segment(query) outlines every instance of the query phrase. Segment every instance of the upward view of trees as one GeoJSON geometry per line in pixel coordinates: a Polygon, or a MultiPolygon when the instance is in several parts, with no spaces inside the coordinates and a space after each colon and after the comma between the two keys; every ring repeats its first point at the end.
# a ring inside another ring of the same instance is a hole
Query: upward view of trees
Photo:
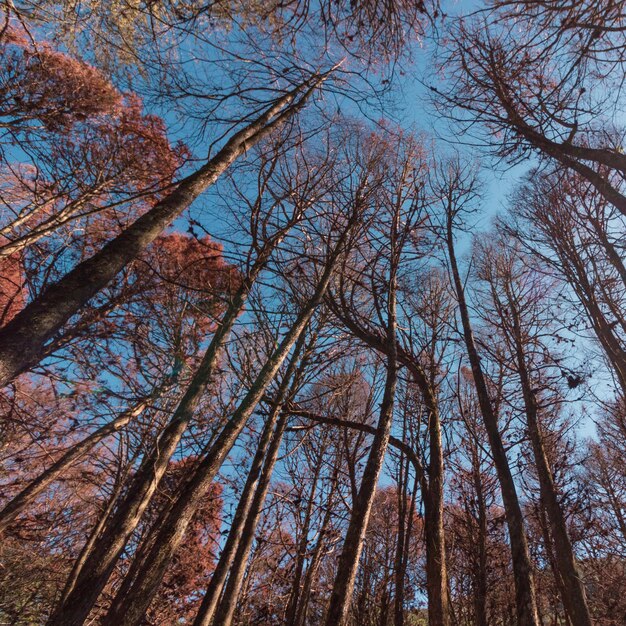
{"type": "Polygon", "coordinates": [[[21,626],[622,626],[626,621],[626,162],[623,85],[626,62],[626,3],[615,0],[354,1],[220,0],[0,0],[0,623],[21,626]]]}

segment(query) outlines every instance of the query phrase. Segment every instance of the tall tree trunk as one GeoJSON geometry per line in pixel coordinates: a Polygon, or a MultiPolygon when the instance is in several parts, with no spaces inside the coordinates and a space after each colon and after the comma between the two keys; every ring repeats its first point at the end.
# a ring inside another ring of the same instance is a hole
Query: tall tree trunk
{"type": "Polygon", "coordinates": [[[116,483],[112,493],[105,507],[101,513],[95,525],[92,529],[76,560],[75,560],[60,597],[59,604],[64,603],[69,595],[72,591],[81,572],[98,538],[115,507],[118,498],[122,490],[130,468],[130,463],[128,468],[122,475],[118,474],[116,483]]]}
{"type": "Polygon", "coordinates": [[[118,431],[143,412],[148,404],[149,399],[143,399],[132,408],[122,413],[110,423],[101,427],[66,451],[62,456],[5,505],[0,514],[0,534],[4,531],[29,504],[68,469],[101,440],[118,431]]]}
{"type": "Polygon", "coordinates": [[[334,496],[338,487],[338,480],[339,464],[337,463],[333,472],[329,494],[326,503],[324,517],[319,529],[317,541],[312,553],[304,578],[301,592],[296,607],[296,612],[292,622],[286,621],[285,626],[304,626],[306,619],[310,597],[313,585],[323,554],[327,530],[331,521],[334,496]]]}
{"type": "Polygon", "coordinates": [[[265,425],[248,475],[231,524],[225,544],[204,596],[197,615],[194,621],[194,626],[210,626],[229,571],[233,563],[237,549],[240,543],[244,526],[250,510],[263,465],[275,425],[274,421],[268,420],[265,425]]]}
{"type": "Polygon", "coordinates": [[[301,535],[296,552],[296,562],[292,579],[292,583],[291,590],[285,614],[285,625],[294,623],[298,604],[301,594],[302,580],[305,562],[309,547],[309,535],[310,527],[317,488],[317,483],[322,466],[323,457],[320,453],[313,472],[312,487],[308,499],[301,531],[301,535]]]}
{"type": "MultiPolygon", "coordinates": [[[[272,474],[278,458],[280,447],[287,423],[287,415],[282,415],[277,424],[269,451],[264,465],[263,470],[245,526],[223,596],[216,610],[214,622],[215,626],[229,626],[232,622],[240,595],[248,560],[254,539],[255,533],[270,484],[272,474]]],[[[283,406],[277,405],[277,414],[283,406]]]]}
{"type": "MultiPolygon", "coordinates": [[[[389,442],[393,416],[394,400],[397,378],[396,309],[396,287],[395,283],[397,266],[392,265],[388,295],[386,339],[386,376],[385,385],[378,423],[358,493],[355,500],[338,565],[325,622],[326,626],[341,626],[345,623],[351,600],[360,556],[379,477],[389,442]]],[[[392,231],[392,255],[394,251],[394,237],[392,231]]]]}
{"type": "Polygon", "coordinates": [[[558,587],[562,592],[562,599],[573,626],[588,626],[592,624],[584,587],[574,556],[565,518],[559,500],[552,472],[544,446],[539,420],[537,398],[527,365],[517,303],[509,296],[508,301],[513,322],[514,343],[518,370],[527,420],[528,430],[540,487],[541,502],[545,508],[555,548],[556,563],[563,584],[558,587]]]}
{"type": "Polygon", "coordinates": [[[49,620],[49,626],[78,626],[83,623],[107,582],[116,562],[154,494],[167,468],[169,462],[205,390],[209,384],[219,360],[219,356],[232,327],[241,311],[247,295],[265,260],[260,262],[255,264],[250,275],[244,281],[234,296],[207,350],[199,367],[167,426],[158,438],[155,447],[143,461],[128,490],[96,542],[71,592],[60,604],[49,620]]]}
{"type": "MultiPolygon", "coordinates": [[[[404,543],[407,536],[406,530],[408,521],[407,516],[407,488],[409,464],[401,453],[399,464],[397,487],[397,506],[398,512],[397,535],[394,559],[394,604],[393,608],[394,622],[394,626],[404,626],[404,584],[405,572],[403,566],[403,559],[405,551],[404,543]]],[[[403,424],[403,439],[406,438],[406,417],[403,424]]]]}
{"type": "Polygon", "coordinates": [[[275,128],[302,108],[310,95],[328,75],[315,76],[278,99],[260,116],[230,138],[219,152],[195,172],[181,181],[174,190],[94,255],[77,266],[56,283],[49,287],[0,330],[0,386],[4,386],[16,376],[41,360],[45,343],[55,335],[72,315],[76,313],[130,262],[143,252],[150,243],[203,192],[211,186],[234,161],[271,132],[275,128]]]}
{"type": "Polygon", "coordinates": [[[446,239],[452,276],[458,302],[466,348],[472,372],[480,408],[488,438],[493,459],[500,486],[510,540],[515,587],[517,621],[519,626],[537,626],[538,618],[536,601],[532,575],[532,569],[522,512],[515,484],[498,426],[498,420],[492,405],[473,335],[469,312],[465,298],[464,289],[457,263],[454,244],[452,207],[448,208],[446,239]]]}
{"type": "Polygon", "coordinates": [[[333,273],[336,262],[343,249],[349,233],[355,222],[351,221],[339,237],[334,249],[329,254],[321,277],[312,296],[299,313],[293,325],[264,365],[250,389],[216,439],[190,479],[182,488],[179,496],[171,508],[157,523],[159,531],[150,549],[136,556],[143,561],[136,578],[125,597],[116,599],[114,606],[102,623],[111,626],[137,626],[141,621],[185,532],[192,517],[242,430],[298,338],[304,331],[317,307],[323,298],[333,273]]]}
{"type": "Polygon", "coordinates": [[[424,494],[424,522],[426,542],[426,574],[428,601],[428,615],[429,625],[436,626],[448,626],[450,619],[450,608],[445,551],[444,518],[444,471],[440,421],[437,409],[429,411],[429,449],[430,459],[428,471],[428,488],[424,494]]]}
{"type": "Polygon", "coordinates": [[[477,548],[478,556],[478,565],[475,574],[474,607],[474,618],[476,626],[488,626],[487,613],[487,541],[488,537],[487,512],[482,475],[475,441],[472,441],[472,475],[477,504],[478,520],[478,544],[477,548]]]}
{"type": "Polygon", "coordinates": [[[245,540],[245,527],[254,505],[256,494],[263,480],[264,461],[272,455],[271,444],[278,416],[292,379],[296,382],[305,365],[307,358],[307,354],[315,340],[315,334],[306,352],[301,358],[306,333],[302,333],[298,339],[285,374],[278,389],[265,425],[240,499],[231,525],[225,545],[192,626],[211,626],[228,573],[234,561],[241,542],[245,540]],[[296,367],[299,361],[301,366],[296,367]]]}

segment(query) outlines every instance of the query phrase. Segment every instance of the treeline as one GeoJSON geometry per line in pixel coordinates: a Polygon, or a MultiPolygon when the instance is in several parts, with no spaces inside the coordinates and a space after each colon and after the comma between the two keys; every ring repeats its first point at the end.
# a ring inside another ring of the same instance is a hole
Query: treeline
{"type": "Polygon", "coordinates": [[[621,97],[626,45],[623,3],[615,1],[495,0],[472,8],[407,1],[167,0],[11,1],[2,2],[0,90],[0,622],[14,625],[209,626],[265,624],[347,626],[618,626],[626,622],[626,177],[621,97]],[[398,89],[422,82],[418,106],[448,127],[445,143],[392,118],[401,101],[398,89]],[[526,166],[497,208],[486,191],[500,166],[526,166]]]}

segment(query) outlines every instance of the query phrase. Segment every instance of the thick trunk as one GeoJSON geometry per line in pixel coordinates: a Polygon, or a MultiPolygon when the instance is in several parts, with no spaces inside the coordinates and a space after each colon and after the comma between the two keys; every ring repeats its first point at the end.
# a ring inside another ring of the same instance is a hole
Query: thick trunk
{"type": "Polygon", "coordinates": [[[237,549],[241,540],[245,522],[249,514],[255,491],[257,487],[263,464],[275,425],[275,420],[268,420],[265,425],[248,475],[229,530],[228,536],[198,612],[194,622],[194,626],[210,626],[225,582],[229,571],[233,563],[237,549]]]}
{"type": "Polygon", "coordinates": [[[192,517],[249,418],[263,396],[297,339],[304,331],[317,307],[320,303],[329,284],[338,256],[342,251],[350,229],[346,229],[339,238],[334,250],[330,255],[314,294],[302,309],[293,325],[259,373],[254,383],[197,468],[196,472],[182,489],[178,498],[171,508],[158,523],[159,531],[151,548],[146,553],[136,556],[144,561],[135,580],[124,598],[118,598],[103,623],[112,626],[137,626],[141,621],[185,532],[192,517]]]}
{"type": "Polygon", "coordinates": [[[444,472],[440,422],[438,413],[435,409],[429,413],[429,448],[430,460],[428,474],[428,488],[424,495],[424,501],[426,549],[426,575],[428,602],[428,620],[430,626],[447,626],[450,622],[450,609],[445,552],[444,519],[444,472]]]}
{"type": "Polygon", "coordinates": [[[46,470],[10,501],[5,506],[0,513],[0,534],[4,531],[29,504],[51,484],[61,476],[63,472],[76,462],[100,441],[106,437],[118,431],[129,423],[131,419],[139,415],[147,406],[149,400],[143,400],[134,407],[119,415],[116,419],[100,428],[71,448],[46,470]]]}
{"type": "Polygon", "coordinates": [[[241,541],[239,545],[223,596],[215,614],[214,626],[228,626],[232,623],[234,614],[241,591],[248,560],[254,539],[256,530],[269,487],[272,474],[278,458],[280,447],[287,423],[287,419],[284,414],[279,420],[272,441],[250,512],[245,525],[241,541]]]}
{"type": "Polygon", "coordinates": [[[474,486],[474,490],[476,495],[478,519],[478,544],[477,548],[478,556],[478,565],[475,574],[474,607],[474,618],[476,626],[488,626],[487,613],[487,542],[488,538],[487,513],[483,483],[479,459],[475,442],[472,445],[472,473],[474,486]]]}
{"type": "Polygon", "coordinates": [[[203,358],[202,362],[174,413],[168,425],[159,437],[155,447],[142,463],[130,487],[98,539],[71,592],[59,606],[48,622],[49,626],[77,626],[83,623],[107,582],[116,562],[154,494],[167,468],[169,462],[206,388],[210,382],[219,359],[219,355],[240,312],[253,280],[254,275],[236,293],[203,358]]]}
{"type": "Polygon", "coordinates": [[[303,107],[309,95],[325,79],[323,75],[296,88],[279,99],[253,122],[233,135],[219,152],[197,171],[181,181],[173,191],[93,256],[79,264],[58,282],[52,285],[28,305],[0,331],[0,386],[4,386],[19,374],[41,360],[45,343],[55,335],[72,315],[76,313],[129,263],[144,251],[149,244],[204,191],[209,188],[236,159],[267,135],[279,124],[303,107]],[[299,100],[292,104],[299,95],[299,100]]]}
{"type": "Polygon", "coordinates": [[[501,491],[509,534],[515,585],[516,607],[518,626],[537,626],[538,622],[537,608],[532,575],[532,569],[522,512],[515,484],[498,426],[498,420],[493,408],[473,336],[469,313],[455,255],[452,227],[452,216],[449,214],[447,226],[447,244],[453,280],[459,306],[464,338],[479,403],[501,491]]]}

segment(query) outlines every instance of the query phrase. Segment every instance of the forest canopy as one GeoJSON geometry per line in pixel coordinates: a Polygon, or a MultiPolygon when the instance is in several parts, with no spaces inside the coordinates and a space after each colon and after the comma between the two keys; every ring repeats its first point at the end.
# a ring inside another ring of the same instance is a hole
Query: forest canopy
{"type": "Polygon", "coordinates": [[[626,136],[623,77],[626,66],[626,3],[616,0],[362,0],[0,0],[0,623],[18,626],[624,626],[626,619],[626,136]]]}

